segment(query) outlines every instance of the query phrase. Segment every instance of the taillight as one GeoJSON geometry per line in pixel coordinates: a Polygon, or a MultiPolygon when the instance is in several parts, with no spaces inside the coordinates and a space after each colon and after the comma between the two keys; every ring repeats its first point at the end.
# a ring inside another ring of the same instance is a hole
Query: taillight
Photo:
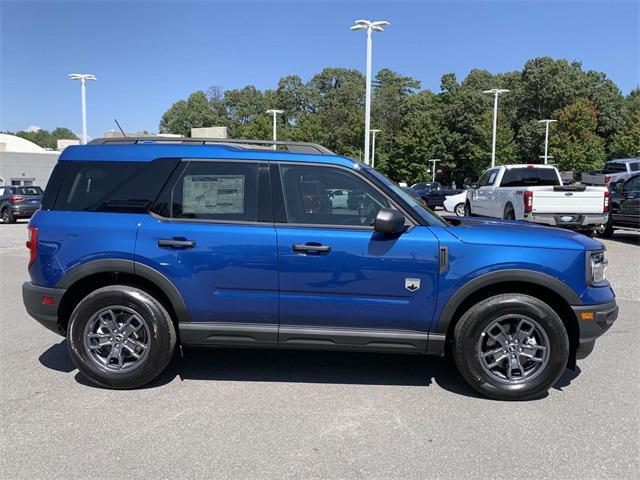
{"type": "Polygon", "coordinates": [[[528,213],[532,212],[533,202],[533,191],[524,191],[523,195],[524,205],[524,213],[528,213]]]}
{"type": "Polygon", "coordinates": [[[20,203],[24,201],[24,197],[20,195],[11,195],[9,198],[10,202],[13,203],[20,203]]]}
{"type": "Polygon", "coordinates": [[[610,193],[607,189],[604,193],[603,212],[604,213],[605,213],[609,212],[610,204],[610,193]]]}
{"type": "Polygon", "coordinates": [[[611,176],[610,175],[606,175],[604,178],[604,183],[607,184],[610,182],[611,178],[611,176]]]}
{"type": "Polygon", "coordinates": [[[35,262],[37,254],[38,240],[38,228],[36,227],[28,226],[28,239],[26,243],[26,247],[30,250],[30,255],[28,267],[31,267],[34,262],[35,262]]]}

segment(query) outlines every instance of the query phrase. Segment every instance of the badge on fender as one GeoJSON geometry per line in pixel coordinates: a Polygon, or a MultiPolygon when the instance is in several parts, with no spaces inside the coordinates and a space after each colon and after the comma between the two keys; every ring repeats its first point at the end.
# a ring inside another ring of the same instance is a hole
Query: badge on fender
{"type": "Polygon", "coordinates": [[[405,278],[405,288],[410,291],[412,292],[416,291],[421,288],[420,287],[420,282],[422,281],[418,278],[405,278]]]}

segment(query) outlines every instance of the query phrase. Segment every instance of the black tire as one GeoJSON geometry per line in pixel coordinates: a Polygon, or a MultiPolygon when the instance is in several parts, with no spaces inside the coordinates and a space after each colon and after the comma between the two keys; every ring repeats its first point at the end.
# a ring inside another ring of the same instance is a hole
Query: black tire
{"type": "Polygon", "coordinates": [[[79,302],[71,315],[67,335],[69,352],[73,361],[83,375],[94,383],[104,387],[118,389],[129,389],[141,386],[151,381],[163,371],[172,357],[176,343],[176,333],[171,317],[161,303],[145,291],[130,286],[114,285],[101,288],[91,293],[79,302]],[[86,345],[85,336],[88,324],[96,314],[113,306],[121,306],[134,312],[146,326],[148,350],[141,360],[131,362],[135,365],[129,371],[114,371],[96,361],[86,345]]]}
{"type": "Polygon", "coordinates": [[[512,205],[511,204],[507,204],[507,205],[504,212],[503,218],[507,220],[515,220],[515,213],[512,205]]]}
{"type": "Polygon", "coordinates": [[[590,238],[593,238],[595,233],[595,230],[591,229],[587,229],[583,230],[578,230],[578,232],[590,238]]]}
{"type": "Polygon", "coordinates": [[[547,304],[532,296],[514,293],[497,295],[481,301],[472,307],[461,317],[454,330],[454,338],[453,351],[456,364],[462,376],[469,385],[485,396],[499,400],[527,400],[540,397],[560,379],[566,367],[569,354],[569,339],[565,328],[557,313],[547,304]],[[548,342],[546,362],[539,367],[532,363],[539,371],[529,379],[525,378],[518,383],[507,383],[506,379],[501,381],[494,375],[488,372],[483,365],[479,350],[484,338],[483,333],[495,320],[511,316],[518,318],[520,314],[537,323],[546,336],[548,342]]]}
{"type": "Polygon", "coordinates": [[[466,202],[465,205],[465,216],[468,217],[474,216],[471,210],[471,207],[469,202],[466,202]]]}
{"type": "Polygon", "coordinates": [[[458,203],[454,208],[453,210],[456,215],[459,216],[465,216],[465,209],[466,205],[463,203],[458,203]]]}
{"type": "Polygon", "coordinates": [[[3,223],[8,224],[12,224],[16,223],[16,220],[14,216],[9,208],[4,208],[2,211],[2,217],[3,223]]]}
{"type": "Polygon", "coordinates": [[[604,227],[604,229],[599,229],[596,231],[598,236],[602,238],[610,238],[612,237],[614,233],[614,229],[613,220],[611,215],[609,215],[609,216],[606,223],[604,227]]]}

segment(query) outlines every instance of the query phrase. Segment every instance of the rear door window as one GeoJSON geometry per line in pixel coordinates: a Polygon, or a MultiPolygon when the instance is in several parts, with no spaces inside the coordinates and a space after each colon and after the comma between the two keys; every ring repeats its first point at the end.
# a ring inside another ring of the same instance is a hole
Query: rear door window
{"type": "Polygon", "coordinates": [[[66,174],[58,192],[53,210],[132,213],[146,213],[154,202],[160,191],[180,160],[162,159],[151,162],[82,162],[78,161],[68,162],[66,174]]]}
{"type": "Polygon", "coordinates": [[[528,168],[515,168],[507,169],[504,174],[501,183],[501,187],[516,187],[539,186],[556,186],[560,185],[560,181],[554,169],[550,168],[528,168]]]}
{"type": "Polygon", "coordinates": [[[171,182],[160,197],[153,209],[157,214],[167,218],[238,222],[256,222],[264,215],[259,215],[258,188],[258,163],[213,161],[190,161],[176,180],[171,182]]]}

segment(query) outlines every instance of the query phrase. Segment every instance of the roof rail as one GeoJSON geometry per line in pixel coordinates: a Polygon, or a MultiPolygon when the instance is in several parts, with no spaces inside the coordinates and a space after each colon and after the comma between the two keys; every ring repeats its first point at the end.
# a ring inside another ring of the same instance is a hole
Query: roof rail
{"type": "Polygon", "coordinates": [[[323,146],[315,143],[306,142],[258,140],[238,139],[206,138],[199,138],[150,136],[148,137],[125,137],[103,138],[94,139],[88,143],[89,145],[140,144],[148,143],[171,144],[210,145],[210,144],[225,145],[243,148],[250,148],[271,149],[274,143],[289,152],[296,153],[334,155],[335,153],[323,146]]]}

